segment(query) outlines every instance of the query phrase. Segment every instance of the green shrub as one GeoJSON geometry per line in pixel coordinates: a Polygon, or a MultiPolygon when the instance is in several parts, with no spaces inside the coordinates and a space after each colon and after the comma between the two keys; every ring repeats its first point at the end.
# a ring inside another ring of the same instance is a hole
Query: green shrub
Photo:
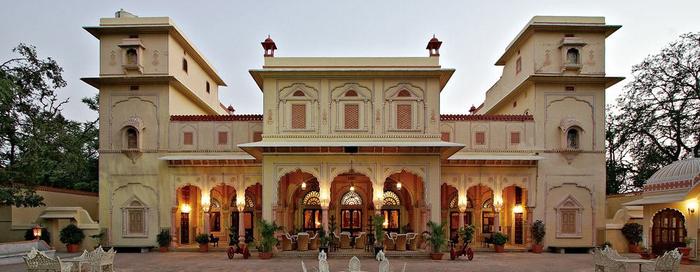
{"type": "Polygon", "coordinates": [[[60,241],[65,244],[81,244],[84,239],[85,239],[85,235],[82,229],[73,224],[69,224],[64,228],[60,231],[60,241]]]}
{"type": "Polygon", "coordinates": [[[492,239],[491,239],[493,244],[501,246],[505,244],[508,240],[508,236],[500,232],[495,232],[493,235],[492,239]]]}
{"type": "Polygon", "coordinates": [[[156,240],[160,247],[165,247],[169,246],[172,238],[169,229],[162,229],[158,235],[156,240]]]}
{"type": "Polygon", "coordinates": [[[427,224],[428,228],[430,231],[430,236],[427,240],[430,242],[433,253],[438,253],[442,251],[447,242],[447,238],[445,232],[446,222],[439,224],[430,220],[427,224]]]}
{"type": "Polygon", "coordinates": [[[466,244],[468,244],[472,242],[474,233],[476,228],[472,225],[465,225],[467,226],[462,227],[458,230],[458,234],[462,239],[462,241],[466,244]]]}
{"type": "Polygon", "coordinates": [[[545,230],[545,225],[542,220],[537,220],[532,224],[531,233],[533,238],[536,244],[542,244],[543,241],[546,233],[545,230]]]}
{"type": "Polygon", "coordinates": [[[372,222],[374,230],[375,240],[375,244],[376,246],[380,246],[383,244],[385,233],[383,228],[384,218],[383,216],[379,215],[376,215],[372,216],[372,222]]]}
{"type": "Polygon", "coordinates": [[[205,244],[209,243],[209,236],[207,234],[203,233],[202,233],[195,236],[195,241],[200,244],[205,244]]]}
{"type": "Polygon", "coordinates": [[[623,234],[630,244],[635,244],[635,245],[641,242],[643,238],[643,227],[641,224],[635,223],[626,223],[621,230],[623,234]]]}
{"type": "Polygon", "coordinates": [[[272,252],[272,248],[278,243],[277,239],[273,234],[281,228],[273,222],[271,223],[265,220],[260,220],[258,224],[259,228],[258,229],[260,236],[260,240],[258,243],[258,250],[261,252],[272,252]]]}

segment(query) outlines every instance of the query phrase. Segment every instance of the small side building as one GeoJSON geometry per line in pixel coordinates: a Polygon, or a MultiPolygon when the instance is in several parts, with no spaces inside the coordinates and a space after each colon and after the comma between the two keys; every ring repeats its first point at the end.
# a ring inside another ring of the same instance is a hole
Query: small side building
{"type": "Polygon", "coordinates": [[[24,236],[26,231],[38,224],[47,229],[50,234],[50,245],[60,251],[65,251],[65,245],[61,244],[59,238],[59,231],[67,225],[72,223],[83,229],[86,235],[82,248],[89,248],[96,242],[89,236],[100,233],[99,223],[92,219],[99,217],[98,193],[80,191],[40,186],[36,188],[37,194],[43,197],[46,206],[30,208],[26,207],[4,206],[0,207],[0,231],[0,243],[26,240],[24,236]]]}
{"type": "Polygon", "coordinates": [[[697,259],[698,219],[698,200],[700,193],[700,157],[677,161],[661,169],[652,175],[646,182],[641,199],[625,203],[626,206],[643,206],[643,217],[644,235],[643,246],[651,248],[656,254],[679,247],[687,246],[691,248],[690,259],[697,259]]]}

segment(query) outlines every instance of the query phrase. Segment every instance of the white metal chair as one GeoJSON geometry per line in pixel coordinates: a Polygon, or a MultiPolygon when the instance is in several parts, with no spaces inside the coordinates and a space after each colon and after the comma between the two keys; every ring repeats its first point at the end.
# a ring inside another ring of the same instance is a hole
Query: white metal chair
{"type": "Polygon", "coordinates": [[[625,272],[626,270],[625,264],[616,260],[611,258],[602,251],[600,249],[596,248],[593,253],[594,267],[594,272],[625,272]]]}
{"type": "Polygon", "coordinates": [[[384,258],[384,259],[380,261],[379,268],[379,272],[391,272],[390,264],[388,259],[384,258]]]}
{"type": "Polygon", "coordinates": [[[28,272],[70,272],[72,268],[72,263],[62,263],[59,257],[52,258],[39,251],[33,250],[25,257],[23,257],[28,272]]]}
{"type": "Polygon", "coordinates": [[[357,272],[361,271],[361,263],[359,259],[355,256],[353,256],[350,260],[349,262],[348,269],[349,272],[357,272]]]}
{"type": "Polygon", "coordinates": [[[604,254],[611,258],[615,260],[623,259],[627,259],[627,257],[622,256],[614,249],[606,245],[604,249],[602,250],[603,254],[604,254]]]}
{"type": "Polygon", "coordinates": [[[642,271],[667,272],[675,272],[679,271],[680,266],[681,256],[680,252],[676,249],[665,253],[661,256],[657,258],[653,264],[643,265],[642,267],[642,271]]]}

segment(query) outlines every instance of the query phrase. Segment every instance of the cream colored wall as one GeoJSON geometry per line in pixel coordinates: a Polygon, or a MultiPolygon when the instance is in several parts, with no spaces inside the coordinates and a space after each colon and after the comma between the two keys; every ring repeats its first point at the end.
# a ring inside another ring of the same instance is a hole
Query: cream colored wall
{"type": "MultiPolygon", "coordinates": [[[[7,206],[0,208],[0,229],[5,230],[0,233],[0,242],[22,241],[26,230],[31,228],[36,224],[42,221],[39,217],[44,210],[48,207],[81,207],[88,211],[94,221],[98,218],[98,195],[73,194],[69,193],[49,191],[39,189],[36,193],[44,198],[43,202],[47,205],[45,206],[32,208],[24,207],[11,207],[7,206]]],[[[51,232],[53,242],[58,240],[58,232],[51,232]]],[[[46,223],[42,223],[42,226],[47,227],[46,223]]]]}
{"type": "Polygon", "coordinates": [[[237,145],[239,144],[253,142],[254,132],[262,132],[262,125],[260,121],[186,121],[176,121],[170,123],[169,144],[169,150],[174,151],[195,151],[199,150],[228,151],[243,152],[237,145]],[[183,136],[184,132],[193,132],[194,141],[192,145],[184,145],[183,136]],[[218,144],[218,132],[228,132],[228,143],[224,145],[218,144]]]}
{"type": "MultiPolygon", "coordinates": [[[[167,59],[168,47],[167,42],[168,34],[151,34],[133,33],[138,34],[138,38],[144,46],[140,57],[144,75],[163,74],[168,74],[168,57],[167,59]]],[[[124,75],[125,71],[122,66],[124,50],[118,46],[125,39],[129,39],[129,34],[115,34],[102,36],[100,40],[100,75],[105,76],[124,75]]],[[[131,75],[141,75],[134,73],[128,73],[131,75]]]]}
{"type": "MultiPolygon", "coordinates": [[[[533,51],[535,72],[545,74],[558,74],[562,73],[564,60],[562,58],[563,55],[561,51],[560,46],[565,34],[570,34],[567,32],[538,32],[533,37],[535,45],[533,51]]],[[[600,33],[573,33],[576,37],[587,44],[581,48],[580,56],[581,70],[577,72],[565,72],[565,74],[573,74],[600,75],[605,74],[605,36],[600,33]]]]}
{"type": "Polygon", "coordinates": [[[218,114],[228,114],[225,110],[219,106],[219,86],[209,74],[203,70],[202,66],[191,56],[192,52],[187,53],[184,47],[173,37],[169,35],[168,46],[169,72],[181,82],[197,97],[207,104],[218,114]],[[188,66],[187,73],[182,68],[182,62],[183,58],[187,60],[188,66]],[[206,82],[210,83],[210,93],[206,93],[206,82]]]}
{"type": "Polygon", "coordinates": [[[518,87],[525,79],[534,73],[534,43],[532,39],[528,39],[516,52],[518,52],[508,59],[503,67],[501,76],[497,82],[487,91],[483,107],[479,111],[479,113],[483,113],[490,112],[492,107],[496,106],[498,102],[508,96],[514,88],[518,87]],[[516,73],[516,63],[518,58],[521,58],[521,71],[516,73]]]}
{"type": "Polygon", "coordinates": [[[206,115],[210,112],[199,103],[194,102],[191,98],[186,95],[185,91],[174,87],[170,87],[169,96],[169,109],[171,115],[206,115]]]}
{"type": "Polygon", "coordinates": [[[450,132],[450,142],[465,144],[465,147],[459,152],[503,152],[526,151],[533,150],[534,145],[535,123],[531,121],[441,121],[440,132],[450,132]],[[483,146],[475,143],[475,136],[476,132],[485,132],[486,142],[483,146]],[[512,132],[520,132],[520,144],[511,144],[510,138],[512,132]]]}
{"type": "Polygon", "coordinates": [[[378,137],[393,138],[439,138],[439,78],[385,78],[378,75],[371,77],[355,76],[349,79],[329,77],[319,77],[298,79],[276,78],[264,78],[264,111],[265,115],[264,138],[301,138],[293,135],[305,135],[304,138],[309,137],[314,138],[331,136],[336,139],[349,138],[374,138],[378,137]],[[365,117],[370,129],[366,131],[353,132],[336,130],[336,121],[331,113],[332,108],[330,95],[332,90],[343,87],[348,84],[357,84],[357,88],[369,90],[371,109],[365,117]],[[389,123],[393,117],[392,113],[386,108],[385,97],[390,90],[399,87],[412,89],[422,93],[420,104],[425,104],[417,108],[419,115],[415,121],[417,125],[416,130],[406,131],[394,131],[390,129],[389,123]],[[280,120],[285,117],[284,107],[280,107],[280,91],[290,88],[298,88],[298,87],[307,89],[318,94],[317,102],[313,103],[314,108],[306,118],[312,120],[308,130],[296,131],[285,129],[284,124],[285,120],[280,120]]]}

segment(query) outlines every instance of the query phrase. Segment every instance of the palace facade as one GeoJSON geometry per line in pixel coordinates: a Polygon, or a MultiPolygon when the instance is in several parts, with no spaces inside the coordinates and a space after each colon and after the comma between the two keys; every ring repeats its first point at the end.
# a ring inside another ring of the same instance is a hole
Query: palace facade
{"type": "Polygon", "coordinates": [[[259,218],[275,222],[288,232],[313,231],[335,223],[340,231],[365,232],[370,215],[383,214],[386,229],[395,232],[422,232],[428,221],[448,222],[450,234],[466,224],[475,225],[477,242],[497,230],[508,234],[510,246],[531,244],[529,225],[537,219],[546,223],[546,247],[589,247],[603,242],[605,229],[605,90],[622,79],[605,75],[605,39],[621,26],[606,24],[603,17],[534,17],[507,47],[495,64],[504,68],[501,78],[487,91],[484,103],[465,114],[440,114],[440,94],[456,70],[440,66],[440,41],[434,37],[427,44],[427,57],[275,57],[277,46],[269,37],[263,41],[264,66],[248,71],[263,93],[263,114],[237,114],[219,101],[219,88],[227,85],[199,50],[168,17],[138,17],[120,10],[114,18],[102,18],[99,25],[84,28],[99,40],[100,76],[82,79],[99,90],[100,160],[99,224],[108,234],[111,246],[155,247],[157,233],[170,228],[176,245],[191,244],[198,233],[210,233],[226,241],[233,235],[251,238],[259,218]]]}

